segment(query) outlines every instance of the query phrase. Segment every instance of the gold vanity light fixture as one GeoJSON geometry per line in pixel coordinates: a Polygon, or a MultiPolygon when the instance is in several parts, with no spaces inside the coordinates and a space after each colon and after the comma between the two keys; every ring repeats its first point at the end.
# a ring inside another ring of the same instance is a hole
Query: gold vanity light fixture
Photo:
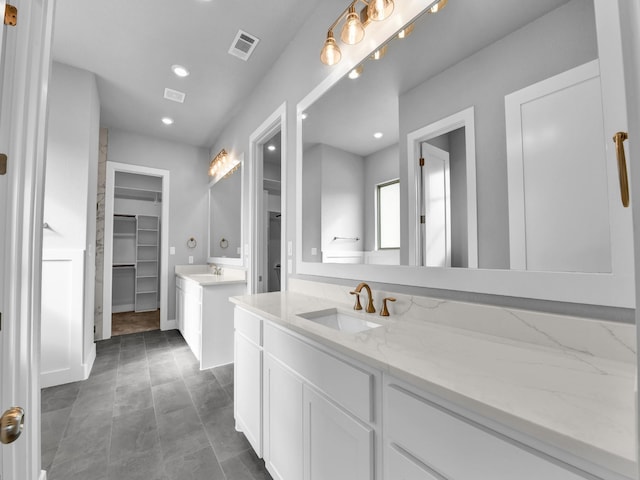
{"type": "Polygon", "coordinates": [[[388,48],[388,45],[384,45],[379,49],[374,52],[370,57],[374,60],[379,60],[385,56],[388,48]]]}
{"type": "Polygon", "coordinates": [[[231,158],[231,157],[224,148],[211,160],[209,167],[208,174],[212,178],[211,182],[214,183],[225,177],[229,176],[239,168],[240,162],[236,159],[231,158]]]}
{"type": "Polygon", "coordinates": [[[389,17],[394,9],[394,0],[354,0],[338,17],[329,28],[325,42],[320,54],[320,58],[323,63],[329,66],[337,64],[341,59],[341,51],[335,39],[333,31],[342,20],[345,20],[341,32],[340,38],[343,43],[349,45],[353,45],[359,43],[364,38],[365,32],[365,27],[372,21],[380,21],[389,17]],[[359,14],[356,7],[359,1],[365,5],[359,14]]]}
{"type": "Polygon", "coordinates": [[[348,78],[351,79],[356,79],[360,77],[363,71],[363,65],[358,65],[358,66],[351,70],[348,74],[348,78]]]}
{"type": "Polygon", "coordinates": [[[409,36],[413,31],[415,27],[415,23],[412,23],[398,33],[397,38],[399,39],[403,39],[409,36]]]}

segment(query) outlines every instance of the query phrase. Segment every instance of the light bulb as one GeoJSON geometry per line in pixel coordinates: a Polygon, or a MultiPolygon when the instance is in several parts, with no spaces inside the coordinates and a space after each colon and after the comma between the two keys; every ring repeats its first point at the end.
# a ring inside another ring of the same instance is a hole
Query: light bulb
{"type": "Polygon", "coordinates": [[[379,49],[372,54],[371,57],[372,59],[377,60],[383,58],[387,51],[387,45],[385,45],[379,49]]]}
{"type": "Polygon", "coordinates": [[[441,0],[438,2],[429,9],[429,13],[436,13],[443,9],[447,4],[448,0],[441,0]]]}
{"type": "Polygon", "coordinates": [[[359,43],[364,37],[365,32],[359,16],[355,10],[355,6],[352,4],[349,8],[349,12],[346,18],[346,21],[341,32],[341,40],[345,43],[351,45],[359,43]]]}
{"type": "Polygon", "coordinates": [[[393,0],[371,0],[368,6],[367,10],[368,16],[371,20],[378,21],[384,20],[390,16],[394,9],[394,4],[393,0]]]}
{"type": "Polygon", "coordinates": [[[398,33],[397,38],[399,39],[403,39],[409,36],[413,31],[415,27],[415,26],[414,22],[398,33]]]}
{"type": "Polygon", "coordinates": [[[360,65],[348,72],[348,78],[351,79],[356,79],[360,77],[363,71],[363,67],[364,66],[360,65]]]}
{"type": "Polygon", "coordinates": [[[329,31],[323,48],[321,52],[320,58],[322,62],[326,65],[331,66],[337,64],[341,59],[341,53],[339,48],[333,36],[333,32],[329,31]]]}

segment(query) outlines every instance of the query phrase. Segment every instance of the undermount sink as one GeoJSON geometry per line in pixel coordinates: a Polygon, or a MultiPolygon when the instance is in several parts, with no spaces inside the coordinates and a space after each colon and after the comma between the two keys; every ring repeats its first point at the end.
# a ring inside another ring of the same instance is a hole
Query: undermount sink
{"type": "Polygon", "coordinates": [[[363,318],[345,313],[334,308],[321,310],[302,313],[298,316],[333,329],[349,333],[356,333],[379,327],[382,325],[369,321],[363,318]]]}

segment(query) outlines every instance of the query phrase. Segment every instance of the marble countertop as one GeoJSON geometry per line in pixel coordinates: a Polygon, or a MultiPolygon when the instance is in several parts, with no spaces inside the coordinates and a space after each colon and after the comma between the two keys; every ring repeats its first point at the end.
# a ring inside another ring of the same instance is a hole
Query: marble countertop
{"type": "Polygon", "coordinates": [[[349,309],[351,314],[358,314],[347,304],[294,292],[275,293],[231,297],[231,301],[271,321],[446,399],[456,404],[592,463],[631,477],[635,477],[635,362],[596,356],[591,352],[572,349],[555,348],[428,321],[403,313],[386,318],[375,314],[359,314],[370,321],[381,323],[381,327],[354,334],[344,333],[302,318],[297,314],[334,307],[349,309]]]}
{"type": "Polygon", "coordinates": [[[234,284],[246,284],[246,274],[245,270],[223,267],[223,274],[212,274],[207,265],[177,265],[175,268],[175,274],[181,278],[195,282],[202,286],[210,286],[234,284]]]}

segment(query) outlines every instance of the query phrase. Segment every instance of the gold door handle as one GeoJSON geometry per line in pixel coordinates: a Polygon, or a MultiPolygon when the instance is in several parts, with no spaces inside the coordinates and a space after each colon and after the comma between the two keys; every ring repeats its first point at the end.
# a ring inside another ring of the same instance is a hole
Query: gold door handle
{"type": "Polygon", "coordinates": [[[616,151],[619,175],[619,179],[622,203],[624,207],[629,207],[629,189],[627,171],[625,154],[623,142],[629,138],[627,132],[617,132],[612,138],[616,145],[616,151]]]}
{"type": "Polygon", "coordinates": [[[0,418],[0,442],[4,444],[8,444],[13,442],[18,439],[18,438],[22,432],[24,424],[24,410],[20,407],[12,407],[4,412],[0,418]]]}

